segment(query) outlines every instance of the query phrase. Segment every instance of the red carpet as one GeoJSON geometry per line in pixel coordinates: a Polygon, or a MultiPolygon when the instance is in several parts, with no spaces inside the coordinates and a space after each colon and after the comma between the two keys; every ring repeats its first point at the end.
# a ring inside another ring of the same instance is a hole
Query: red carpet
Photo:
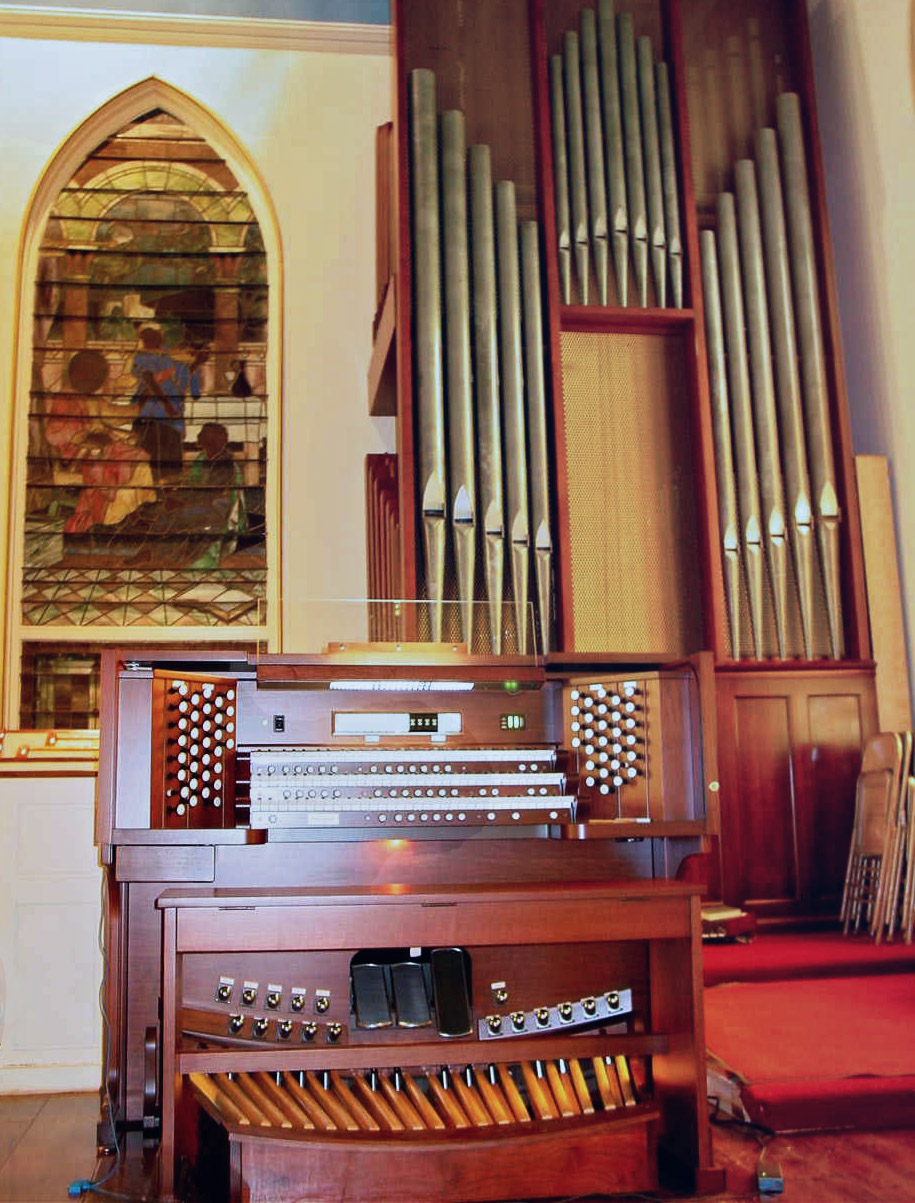
{"type": "Polygon", "coordinates": [[[915,973],[915,944],[907,945],[900,942],[876,944],[867,937],[844,937],[841,932],[807,933],[763,933],[750,943],[704,944],[703,951],[705,985],[710,986],[726,982],[784,980],[793,978],[834,977],[862,974],[897,973],[903,971],[915,973]]]}
{"type": "Polygon", "coordinates": [[[902,946],[880,946],[836,936],[790,934],[758,937],[751,945],[706,947],[706,980],[733,982],[705,989],[706,1043],[710,1058],[710,1093],[737,1095],[749,1118],[776,1131],[915,1126],[915,954],[902,946]],[[734,984],[738,972],[745,979],[734,984]]]}

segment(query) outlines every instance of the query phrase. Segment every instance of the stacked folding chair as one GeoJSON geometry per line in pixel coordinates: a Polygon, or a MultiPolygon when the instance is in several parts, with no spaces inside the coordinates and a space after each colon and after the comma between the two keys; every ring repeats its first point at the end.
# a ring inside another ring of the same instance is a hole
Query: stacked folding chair
{"type": "Polygon", "coordinates": [[[909,775],[912,758],[913,734],[883,732],[871,737],[865,745],[857,786],[854,824],[840,915],[845,933],[867,931],[878,943],[885,937],[892,938],[898,926],[911,938],[915,883],[911,811],[913,789],[909,775]],[[907,929],[904,899],[910,894],[907,929]]]}

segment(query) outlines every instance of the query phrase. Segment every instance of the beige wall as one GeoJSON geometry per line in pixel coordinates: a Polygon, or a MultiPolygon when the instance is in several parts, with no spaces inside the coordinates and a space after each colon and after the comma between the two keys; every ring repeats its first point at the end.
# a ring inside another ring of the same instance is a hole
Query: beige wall
{"type": "MultiPolygon", "coordinates": [[[[282,508],[284,515],[282,578],[286,620],[283,645],[290,650],[313,649],[337,634],[332,617],[310,622],[303,601],[309,598],[351,598],[365,595],[364,455],[387,448],[393,426],[368,417],[366,382],[374,304],[374,130],[389,114],[390,60],[377,50],[345,52],[145,45],[0,37],[0,129],[4,130],[0,222],[0,261],[9,266],[0,276],[0,331],[14,331],[17,296],[15,273],[22,221],[32,190],[59,144],[95,109],[129,86],[155,75],[202,104],[233,132],[260,174],[276,211],[284,255],[282,508]]],[[[0,352],[0,397],[10,405],[13,334],[0,352]]],[[[8,423],[3,422],[1,438],[9,438],[8,423]]],[[[6,458],[7,446],[0,446],[0,463],[6,458]]]]}
{"type": "MultiPolygon", "coordinates": [[[[272,200],[282,239],[284,268],[282,501],[284,517],[282,575],[287,648],[312,649],[331,637],[350,636],[328,606],[312,621],[302,603],[305,598],[351,598],[365,595],[363,456],[387,448],[393,423],[368,419],[366,384],[374,303],[374,129],[389,116],[390,60],[380,52],[207,48],[0,37],[0,124],[3,152],[0,180],[0,388],[0,463],[8,461],[18,287],[15,273],[23,221],[33,189],[58,147],[87,116],[123,90],[154,75],[192,97],[229,128],[245,149],[272,200]]],[[[0,1092],[97,1088],[101,1052],[97,995],[100,971],[98,948],[99,872],[92,842],[94,779],[20,777],[0,780],[0,1029],[0,1092]]],[[[0,480],[0,564],[6,560],[6,479],[0,480]]]]}
{"type": "Polygon", "coordinates": [[[908,664],[915,665],[915,617],[910,606],[915,596],[915,329],[912,316],[915,281],[915,83],[913,79],[912,0],[809,0],[819,115],[824,150],[855,451],[888,456],[893,484],[903,599],[908,604],[908,664]]]}

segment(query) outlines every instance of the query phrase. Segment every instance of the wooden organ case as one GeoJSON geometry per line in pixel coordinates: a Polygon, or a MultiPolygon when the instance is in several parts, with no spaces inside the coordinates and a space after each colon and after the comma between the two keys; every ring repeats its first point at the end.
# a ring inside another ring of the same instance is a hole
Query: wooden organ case
{"type": "Polygon", "coordinates": [[[637,671],[602,661],[546,667],[531,658],[470,656],[455,647],[367,645],[308,656],[226,657],[115,650],[105,655],[98,837],[107,874],[107,1012],[112,1028],[105,1086],[115,1119],[160,1137],[160,1194],[176,1198],[179,1166],[192,1163],[221,1199],[243,1200],[487,1200],[653,1189],[663,1174],[702,1191],[716,1186],[706,1114],[698,888],[667,879],[702,842],[714,749],[703,745],[702,710],[708,691],[708,658],[637,671]]]}
{"type": "MultiPolygon", "coordinates": [[[[777,921],[837,914],[862,747],[877,723],[856,488],[805,0],[465,0],[460,6],[393,0],[395,64],[394,120],[379,136],[378,304],[369,387],[370,412],[396,418],[397,454],[368,457],[369,596],[452,600],[465,594],[516,603],[530,595],[538,614],[528,637],[558,656],[603,652],[655,664],[707,647],[713,653],[721,750],[722,822],[709,873],[711,894],[777,921]],[[458,159],[466,146],[466,213],[458,159]],[[468,549],[471,522],[477,526],[475,562],[468,549]],[[491,551],[504,539],[504,572],[491,551]],[[469,285],[462,275],[465,227],[469,285]]],[[[473,628],[476,650],[518,637],[518,623],[494,619],[473,628]]]]}

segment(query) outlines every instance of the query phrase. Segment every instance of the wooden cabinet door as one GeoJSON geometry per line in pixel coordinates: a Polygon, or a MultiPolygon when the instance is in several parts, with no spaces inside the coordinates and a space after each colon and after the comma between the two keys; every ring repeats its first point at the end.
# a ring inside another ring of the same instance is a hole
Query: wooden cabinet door
{"type": "Polygon", "coordinates": [[[727,902],[753,910],[759,917],[784,918],[837,914],[851,834],[855,788],[863,743],[878,727],[872,666],[843,667],[809,671],[722,670],[717,673],[722,827],[718,863],[722,894],[727,902]]]}

